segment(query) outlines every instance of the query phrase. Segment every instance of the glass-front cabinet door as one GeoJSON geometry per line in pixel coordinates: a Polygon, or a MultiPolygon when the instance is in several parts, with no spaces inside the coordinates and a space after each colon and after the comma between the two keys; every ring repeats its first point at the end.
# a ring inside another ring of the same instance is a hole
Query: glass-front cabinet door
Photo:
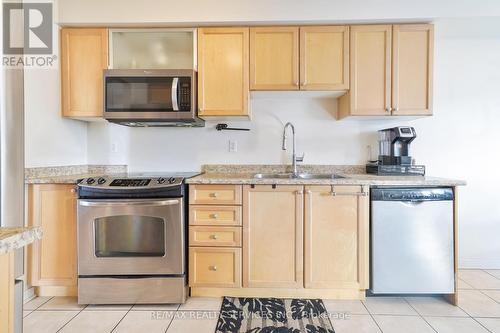
{"type": "Polygon", "coordinates": [[[196,70],[196,29],[192,28],[181,29],[177,28],[173,29],[164,28],[162,29],[109,29],[110,69],[192,69],[196,70]]]}

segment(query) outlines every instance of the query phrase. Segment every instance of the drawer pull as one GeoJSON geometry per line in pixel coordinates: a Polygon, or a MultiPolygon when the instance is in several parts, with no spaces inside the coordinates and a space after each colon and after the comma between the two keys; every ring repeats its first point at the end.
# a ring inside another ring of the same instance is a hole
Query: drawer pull
{"type": "Polygon", "coordinates": [[[209,216],[213,219],[218,219],[218,214],[212,214],[209,216]]]}
{"type": "Polygon", "coordinates": [[[213,192],[208,195],[213,198],[217,198],[218,194],[217,192],[213,192]]]}
{"type": "Polygon", "coordinates": [[[218,238],[217,234],[214,234],[210,236],[213,240],[217,240],[218,238]]]}
{"type": "Polygon", "coordinates": [[[209,266],[209,270],[213,271],[217,271],[217,266],[213,265],[215,266],[209,266]]]}

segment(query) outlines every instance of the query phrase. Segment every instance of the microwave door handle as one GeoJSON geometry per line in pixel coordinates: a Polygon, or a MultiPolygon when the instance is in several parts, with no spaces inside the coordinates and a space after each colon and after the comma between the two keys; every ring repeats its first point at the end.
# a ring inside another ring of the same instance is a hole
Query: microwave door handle
{"type": "Polygon", "coordinates": [[[171,94],[172,106],[174,111],[179,111],[178,102],[178,85],[179,79],[180,78],[176,77],[174,79],[173,77],[172,84],[171,94]]]}

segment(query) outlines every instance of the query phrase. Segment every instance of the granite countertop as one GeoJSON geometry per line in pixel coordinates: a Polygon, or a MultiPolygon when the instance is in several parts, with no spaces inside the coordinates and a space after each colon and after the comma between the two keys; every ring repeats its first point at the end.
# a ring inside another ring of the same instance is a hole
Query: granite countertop
{"type": "Polygon", "coordinates": [[[23,247],[31,243],[36,240],[41,239],[42,235],[42,231],[40,227],[0,227],[0,255],[23,247]]]}
{"type": "Polygon", "coordinates": [[[61,166],[49,167],[27,168],[25,172],[25,183],[30,184],[76,184],[81,179],[89,177],[94,177],[97,175],[122,175],[127,173],[127,166],[123,165],[74,165],[72,166],[61,166]]]}
{"type": "Polygon", "coordinates": [[[433,177],[409,176],[381,176],[365,174],[336,174],[346,178],[322,179],[289,179],[277,178],[257,179],[253,178],[253,173],[206,173],[186,180],[188,184],[262,184],[293,185],[300,184],[323,185],[361,185],[380,186],[384,185],[403,186],[459,186],[467,184],[464,181],[451,179],[433,177]]]}
{"type": "Polygon", "coordinates": [[[315,179],[288,179],[278,178],[256,179],[252,177],[256,173],[278,173],[289,172],[288,166],[278,165],[219,165],[215,166],[209,165],[203,167],[204,174],[186,180],[187,184],[264,184],[291,185],[300,184],[323,185],[358,185],[381,186],[385,185],[394,186],[459,186],[466,185],[465,181],[461,180],[423,176],[379,176],[364,173],[364,166],[337,166],[315,165],[301,165],[298,172],[321,173],[332,173],[345,178],[315,179]]]}

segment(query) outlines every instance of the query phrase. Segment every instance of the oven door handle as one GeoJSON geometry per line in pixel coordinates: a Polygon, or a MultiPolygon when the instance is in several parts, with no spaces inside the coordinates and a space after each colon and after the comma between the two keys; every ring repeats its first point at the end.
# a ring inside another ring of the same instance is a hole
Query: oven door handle
{"type": "Polygon", "coordinates": [[[137,201],[103,201],[101,200],[97,201],[93,201],[79,200],[79,205],[83,206],[92,207],[97,207],[122,206],[120,207],[127,206],[159,206],[176,205],[180,203],[180,201],[176,199],[171,199],[167,200],[159,200],[137,201]]]}

